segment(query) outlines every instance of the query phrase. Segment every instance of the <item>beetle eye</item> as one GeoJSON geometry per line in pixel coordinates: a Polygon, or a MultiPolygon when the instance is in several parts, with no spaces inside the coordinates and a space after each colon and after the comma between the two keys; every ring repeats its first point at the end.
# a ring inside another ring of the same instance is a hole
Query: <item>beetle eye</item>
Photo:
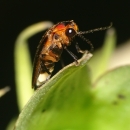
{"type": "Polygon", "coordinates": [[[73,28],[70,28],[66,29],[65,33],[67,37],[73,37],[76,33],[76,32],[73,28]]]}

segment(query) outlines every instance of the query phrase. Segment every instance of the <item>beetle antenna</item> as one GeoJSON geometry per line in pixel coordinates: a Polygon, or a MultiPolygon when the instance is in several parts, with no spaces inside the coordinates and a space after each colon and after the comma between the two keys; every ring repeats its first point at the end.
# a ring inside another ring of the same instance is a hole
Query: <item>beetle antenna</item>
{"type": "Polygon", "coordinates": [[[79,34],[84,34],[93,33],[93,32],[106,30],[112,27],[112,21],[109,26],[97,28],[91,30],[85,31],[81,31],[76,33],[78,34],[81,35],[79,34]]]}
{"type": "Polygon", "coordinates": [[[83,35],[78,35],[77,33],[77,37],[78,36],[85,41],[91,46],[91,48],[90,52],[92,52],[94,48],[93,45],[90,40],[85,38],[83,35]]]}

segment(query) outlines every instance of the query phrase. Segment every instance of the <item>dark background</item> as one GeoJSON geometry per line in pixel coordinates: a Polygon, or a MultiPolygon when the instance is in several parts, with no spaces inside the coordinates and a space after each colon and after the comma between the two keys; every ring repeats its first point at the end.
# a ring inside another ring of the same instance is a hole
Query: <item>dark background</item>
{"type": "MultiPolygon", "coordinates": [[[[15,87],[14,74],[14,60],[13,56],[14,48],[14,43],[16,38],[21,31],[28,26],[32,24],[40,21],[49,20],[55,23],[66,20],[74,20],[78,25],[80,30],[87,30],[95,28],[109,25],[110,22],[113,22],[113,26],[115,27],[117,34],[117,44],[124,42],[130,38],[130,4],[129,0],[126,0],[121,2],[117,0],[106,0],[94,1],[90,0],[86,1],[78,0],[51,0],[53,1],[45,0],[23,0],[19,1],[11,0],[12,1],[4,0],[0,0],[0,89],[8,85],[11,87],[11,91],[1,98],[0,99],[0,129],[3,130],[7,127],[6,126],[13,117],[18,115],[18,109],[16,101],[15,87]]],[[[87,39],[88,37],[94,45],[95,49],[99,48],[102,44],[104,39],[105,31],[100,32],[96,32],[92,34],[87,35],[87,39]]],[[[36,46],[37,46],[43,33],[43,32],[38,34],[29,40],[30,50],[33,58],[36,50],[36,46]]],[[[68,56],[67,59],[70,57],[68,55],[64,54],[63,57],[68,56]]]]}

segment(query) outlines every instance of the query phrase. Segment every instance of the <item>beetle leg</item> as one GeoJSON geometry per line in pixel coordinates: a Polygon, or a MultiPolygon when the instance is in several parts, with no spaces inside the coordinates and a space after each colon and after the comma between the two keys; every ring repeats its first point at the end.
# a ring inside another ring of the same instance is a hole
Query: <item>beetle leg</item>
{"type": "Polygon", "coordinates": [[[76,64],[77,66],[78,64],[78,60],[77,56],[75,56],[72,52],[67,49],[67,47],[64,47],[64,49],[71,55],[69,56],[73,56],[71,57],[75,60],[76,64]]]}
{"type": "Polygon", "coordinates": [[[61,66],[63,69],[65,66],[64,62],[61,56],[60,60],[61,66]]]}
{"type": "Polygon", "coordinates": [[[50,72],[49,71],[46,67],[44,63],[42,63],[42,66],[47,73],[50,74],[52,73],[50,72]]]}
{"type": "Polygon", "coordinates": [[[78,53],[85,53],[85,51],[80,49],[80,48],[77,42],[76,41],[76,45],[75,46],[78,53]]]}

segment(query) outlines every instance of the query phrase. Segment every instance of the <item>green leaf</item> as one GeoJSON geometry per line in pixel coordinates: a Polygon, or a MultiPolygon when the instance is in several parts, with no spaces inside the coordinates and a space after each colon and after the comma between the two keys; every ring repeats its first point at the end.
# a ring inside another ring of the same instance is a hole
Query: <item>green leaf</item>
{"type": "MultiPolygon", "coordinates": [[[[125,66],[117,68],[107,73],[98,79],[94,85],[94,89],[93,90],[95,107],[92,108],[97,110],[94,111],[94,117],[93,123],[95,126],[99,126],[100,129],[99,130],[129,130],[130,128],[130,122],[129,124],[130,116],[130,74],[130,64],[129,66],[125,66]]],[[[97,128],[95,129],[98,130],[97,128]]]]}
{"type": "Polygon", "coordinates": [[[89,71],[81,59],[81,66],[75,66],[74,63],[68,66],[61,71],[55,76],[47,83],[37,90],[31,99],[28,103],[24,108],[17,121],[15,128],[15,130],[74,130],[85,130],[89,129],[94,130],[115,130],[130,129],[130,123],[129,125],[130,115],[130,75],[129,77],[130,71],[130,66],[126,66],[115,69],[107,73],[101,77],[95,83],[93,88],[90,81],[89,71]]]}
{"type": "Polygon", "coordinates": [[[56,129],[75,128],[81,127],[81,124],[85,124],[85,118],[88,114],[83,113],[87,110],[88,105],[89,107],[90,105],[90,91],[91,85],[90,80],[89,71],[86,65],[87,61],[91,56],[91,54],[85,53],[85,54],[81,60],[79,60],[80,64],[81,65],[77,66],[73,63],[66,67],[57,74],[52,78],[44,85],[36,91],[31,99],[25,107],[20,115],[15,127],[15,130],[44,130],[42,129],[49,130],[56,129]],[[83,115],[83,120],[82,118],[83,115]]]}

